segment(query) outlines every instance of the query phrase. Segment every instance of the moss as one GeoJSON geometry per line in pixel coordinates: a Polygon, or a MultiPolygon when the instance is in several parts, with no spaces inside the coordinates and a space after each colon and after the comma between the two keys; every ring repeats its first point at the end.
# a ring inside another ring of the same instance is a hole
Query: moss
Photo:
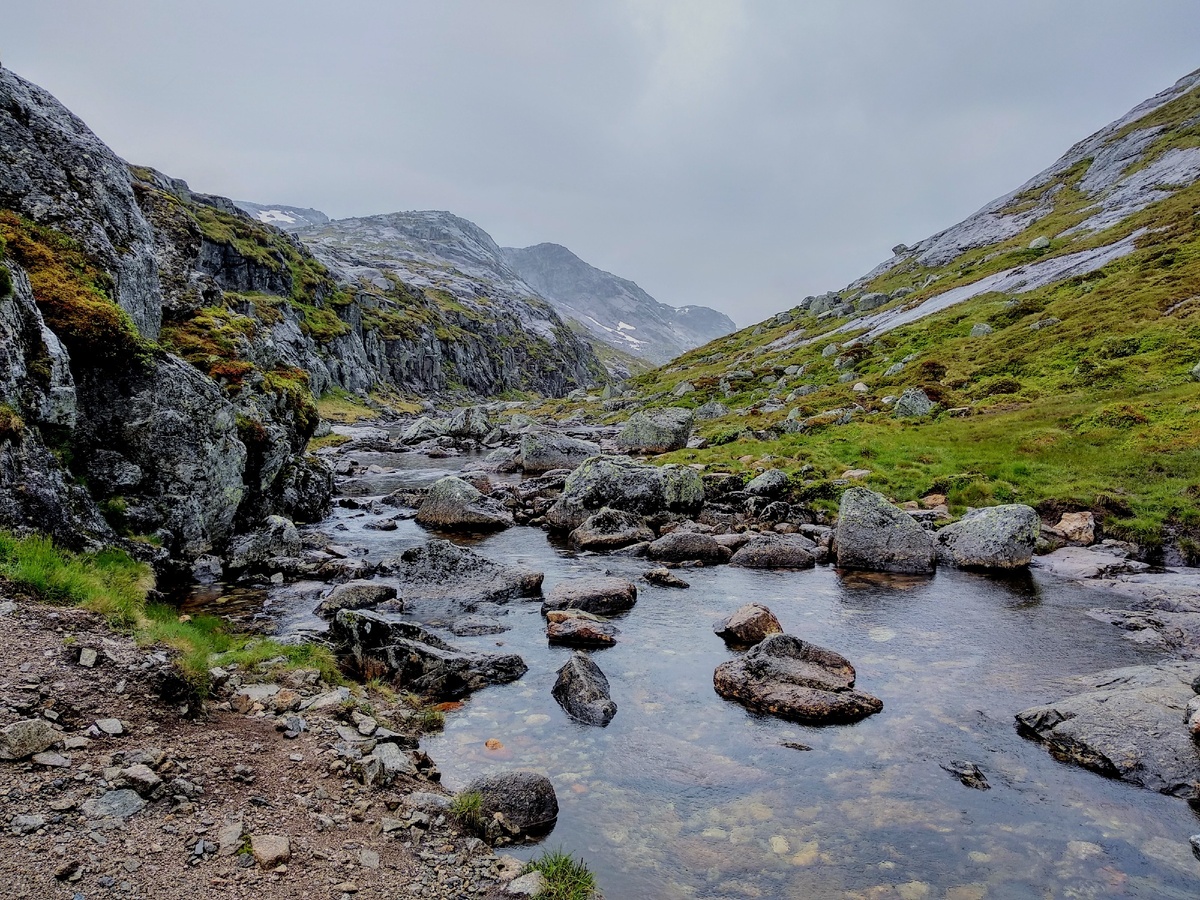
{"type": "Polygon", "coordinates": [[[10,406],[0,403],[0,443],[7,441],[20,441],[25,424],[21,416],[10,406]]]}
{"type": "Polygon", "coordinates": [[[279,367],[264,374],[263,385],[265,390],[274,392],[280,395],[291,412],[301,432],[306,436],[311,435],[321,418],[309,388],[309,374],[302,369],[287,367],[279,367]]]}
{"type": "Polygon", "coordinates": [[[4,299],[11,295],[13,287],[11,273],[7,267],[0,265],[0,299],[4,299]]]}

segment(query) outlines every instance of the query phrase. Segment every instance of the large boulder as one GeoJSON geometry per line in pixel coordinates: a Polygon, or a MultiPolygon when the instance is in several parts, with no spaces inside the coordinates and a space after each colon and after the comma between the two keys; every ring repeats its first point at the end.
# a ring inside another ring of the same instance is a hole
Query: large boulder
{"type": "Polygon", "coordinates": [[[739,701],[752,709],[807,724],[821,725],[853,722],[882,710],[884,704],[879,699],[854,689],[856,671],[847,659],[836,653],[786,634],[775,634],[766,637],[740,658],[721,664],[714,673],[714,687],[721,696],[739,701]]]}
{"type": "Polygon", "coordinates": [[[481,440],[491,431],[491,425],[486,410],[481,407],[468,407],[455,410],[450,419],[445,432],[453,437],[481,440]]]}
{"type": "Polygon", "coordinates": [[[816,543],[801,535],[784,535],[767,533],[754,537],[734,553],[729,562],[733,566],[753,568],[787,568],[800,569],[813,567],[816,563],[812,551],[816,549],[816,543]]]}
{"type": "Polygon", "coordinates": [[[294,524],[282,516],[269,516],[258,530],[235,539],[230,545],[227,556],[227,569],[238,570],[269,567],[273,559],[295,557],[299,555],[301,548],[300,536],[294,524]]]}
{"type": "Polygon", "coordinates": [[[342,609],[354,610],[373,607],[396,599],[397,591],[395,587],[374,581],[358,579],[335,586],[326,598],[321,601],[316,610],[317,615],[327,618],[332,618],[342,609]]]}
{"type": "Polygon", "coordinates": [[[750,495],[772,499],[776,499],[787,491],[789,483],[789,479],[786,473],[774,469],[770,469],[755,477],[744,486],[743,491],[750,495]]]}
{"type": "Polygon", "coordinates": [[[482,602],[498,602],[538,595],[544,574],[496,562],[468,548],[460,547],[446,540],[433,540],[424,545],[404,551],[400,556],[386,560],[381,565],[381,571],[396,577],[402,586],[404,601],[454,601],[466,607],[482,602]]]}
{"type": "Polygon", "coordinates": [[[933,537],[923,530],[910,515],[892,505],[884,497],[865,488],[853,487],[845,491],[841,499],[836,534],[837,564],[843,568],[905,573],[930,573],[934,570],[935,555],[933,537]]]}
{"type": "Polygon", "coordinates": [[[419,524],[435,529],[473,531],[504,529],[514,524],[513,516],[499,500],[485,495],[468,482],[456,476],[447,476],[434,483],[429,490],[417,513],[416,520],[419,524]]]}
{"type": "Polygon", "coordinates": [[[558,469],[574,469],[590,457],[597,456],[601,453],[599,445],[595,443],[552,432],[536,432],[522,435],[520,446],[521,469],[530,474],[538,474],[558,469]]]}
{"type": "Polygon", "coordinates": [[[513,834],[534,835],[546,833],[552,828],[557,818],[559,807],[553,784],[544,776],[527,770],[487,775],[472,781],[462,793],[479,795],[481,799],[481,812],[486,820],[499,815],[505,828],[513,834]]]}
{"type": "Polygon", "coordinates": [[[622,449],[644,453],[663,453],[686,448],[694,423],[694,415],[690,410],[679,408],[667,408],[634,413],[627,422],[617,437],[617,445],[622,449]]]}
{"type": "Polygon", "coordinates": [[[777,618],[769,608],[757,603],[745,604],[728,616],[714,623],[713,631],[731,645],[742,646],[757,644],[770,635],[784,633],[777,618]]]}
{"type": "Polygon", "coordinates": [[[937,535],[937,553],[940,562],[964,568],[985,569],[1011,569],[1029,565],[1040,534],[1040,520],[1036,511],[1027,505],[1011,504],[972,510],[962,519],[940,530],[937,535]]]}
{"type": "Polygon", "coordinates": [[[547,513],[548,522],[556,529],[567,531],[577,528],[590,516],[606,507],[650,518],[672,515],[696,515],[704,503],[704,486],[699,474],[691,467],[676,465],[656,466],[637,462],[626,458],[601,456],[588,459],[567,477],[562,494],[547,513]]]}
{"type": "Polygon", "coordinates": [[[514,681],[526,673],[528,667],[517,654],[487,654],[458,650],[418,625],[367,611],[341,610],[334,619],[329,631],[362,674],[381,674],[398,687],[438,699],[456,699],[488,685],[514,681]]]}
{"type": "Polygon", "coordinates": [[[692,532],[677,531],[665,535],[651,543],[647,549],[647,555],[652,559],[663,562],[674,562],[697,561],[709,564],[721,564],[729,561],[732,555],[731,550],[717,541],[712,535],[692,532]]]}
{"type": "Polygon", "coordinates": [[[1123,668],[1074,679],[1080,692],[1058,701],[1022,710],[1016,717],[1020,733],[1044,744],[1056,758],[1156,791],[1189,799],[1200,798],[1200,749],[1185,723],[1189,702],[1197,696],[1192,685],[1200,675],[1200,662],[1176,662],[1123,668]]]}
{"type": "Polygon", "coordinates": [[[605,551],[618,549],[633,544],[655,540],[654,532],[647,525],[644,519],[636,514],[608,508],[604,508],[586,519],[581,525],[570,533],[569,542],[572,548],[579,550],[605,551]]]}
{"type": "Polygon", "coordinates": [[[611,616],[631,609],[636,604],[637,590],[634,584],[624,579],[613,577],[605,577],[565,582],[557,585],[550,591],[542,605],[542,613],[547,613],[552,610],[578,610],[600,616],[611,616]]]}
{"type": "Polygon", "coordinates": [[[619,630],[613,625],[597,616],[578,610],[546,610],[547,626],[546,632],[549,643],[569,646],[592,647],[606,647],[615,644],[619,630]]]}
{"type": "Polygon", "coordinates": [[[605,727],[616,714],[617,706],[611,698],[608,680],[600,669],[585,652],[577,651],[558,671],[556,681],[552,689],[552,695],[569,716],[584,724],[605,727]]]}
{"type": "Polygon", "coordinates": [[[423,415],[410,424],[401,434],[399,438],[400,442],[406,444],[414,444],[444,436],[447,432],[447,426],[444,421],[432,419],[423,415]]]}
{"type": "Polygon", "coordinates": [[[896,402],[893,409],[896,418],[922,418],[929,415],[934,408],[934,404],[923,390],[919,388],[910,388],[904,392],[896,402]]]}

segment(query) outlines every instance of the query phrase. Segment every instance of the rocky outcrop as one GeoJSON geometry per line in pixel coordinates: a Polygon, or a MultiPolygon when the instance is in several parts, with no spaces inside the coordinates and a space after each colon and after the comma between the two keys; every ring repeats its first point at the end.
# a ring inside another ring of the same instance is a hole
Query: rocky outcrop
{"type": "Polygon", "coordinates": [[[419,508],[416,518],[418,523],[430,528],[452,531],[488,531],[511,527],[514,523],[513,517],[501,501],[485,495],[468,482],[456,476],[447,476],[434,483],[419,508]]]}
{"type": "Polygon", "coordinates": [[[476,552],[444,540],[431,540],[424,545],[407,550],[398,557],[385,560],[381,567],[382,571],[395,577],[402,587],[402,597],[406,602],[425,601],[453,602],[469,608],[480,602],[503,602],[522,597],[536,596],[540,591],[544,574],[496,562],[476,552]]]}
{"type": "Polygon", "coordinates": [[[681,449],[687,446],[694,422],[694,416],[690,410],[678,408],[666,408],[634,413],[622,429],[617,438],[617,445],[623,449],[639,453],[659,454],[681,449]]]}
{"type": "Polygon", "coordinates": [[[867,489],[854,487],[846,490],[841,498],[836,533],[837,564],[844,568],[906,573],[928,573],[934,570],[935,554],[932,536],[921,528],[908,514],[892,505],[883,497],[867,489]]]}
{"type": "Polygon", "coordinates": [[[737,646],[747,646],[756,644],[772,634],[782,634],[783,630],[778,620],[770,609],[760,604],[752,603],[738,608],[734,613],[717,621],[713,627],[714,632],[728,643],[737,646]]]}
{"type": "Polygon", "coordinates": [[[1200,662],[1172,662],[1148,666],[1137,666],[1106,671],[1074,680],[1081,691],[1058,701],[1025,709],[1016,716],[1021,733],[1046,745],[1056,758],[1162,793],[1189,799],[1200,797],[1200,748],[1187,727],[1188,705],[1196,696],[1193,686],[1200,675],[1200,662]]]}
{"type": "Polygon", "coordinates": [[[983,569],[1012,569],[1028,565],[1037,543],[1041,523],[1036,511],[1028,506],[1014,504],[970,510],[962,519],[943,528],[937,534],[937,553],[940,562],[964,568],[983,569]]]}
{"type": "Polygon", "coordinates": [[[689,467],[676,465],[658,466],[643,464],[622,457],[595,457],[580,465],[566,480],[562,495],[546,514],[551,527],[567,532],[576,529],[590,516],[606,507],[650,518],[677,515],[693,515],[699,512],[704,503],[704,487],[699,474],[689,467]]]}
{"type": "Polygon", "coordinates": [[[752,709],[807,724],[821,725],[853,722],[883,710],[883,701],[854,689],[855,670],[848,660],[836,653],[785,634],[775,634],[766,637],[740,658],[721,664],[714,673],[714,687],[721,696],[739,701],[752,709]]]}
{"type": "Polygon", "coordinates": [[[490,774],[469,783],[462,793],[479,795],[481,802],[481,814],[486,819],[500,817],[504,829],[516,835],[539,835],[549,832],[555,824],[560,809],[552,783],[544,775],[526,771],[490,774]]]}
{"type": "Polygon", "coordinates": [[[610,696],[609,681],[588,654],[578,651],[558,670],[556,681],[551,694],[569,716],[584,724],[603,727],[610,723],[617,711],[617,706],[610,696]]]}
{"type": "Polygon", "coordinates": [[[604,508],[590,516],[577,528],[570,532],[569,542],[572,547],[579,550],[610,551],[638,543],[652,541],[655,536],[642,517],[636,514],[608,508],[604,508]]]}
{"type": "Polygon", "coordinates": [[[552,432],[536,432],[522,435],[520,445],[520,466],[528,474],[539,474],[558,469],[574,469],[587,459],[600,454],[600,446],[595,443],[552,432]]]}
{"type": "Polygon", "coordinates": [[[627,611],[635,605],[637,598],[637,586],[621,578],[605,577],[559,583],[551,590],[542,604],[542,610],[544,614],[554,610],[577,610],[599,616],[611,616],[627,611]]]}

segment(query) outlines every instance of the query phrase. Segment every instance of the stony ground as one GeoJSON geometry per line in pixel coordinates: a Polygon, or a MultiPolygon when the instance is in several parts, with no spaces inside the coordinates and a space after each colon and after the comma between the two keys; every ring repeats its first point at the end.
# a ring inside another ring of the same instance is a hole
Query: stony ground
{"type": "Polygon", "coordinates": [[[162,673],[169,670],[166,652],[140,649],[87,612],[0,599],[0,729],[19,720],[49,721],[64,740],[30,760],[0,762],[0,898],[162,898],[449,898],[494,896],[515,873],[512,858],[498,858],[481,842],[458,831],[444,813],[442,790],[424,775],[400,775],[391,786],[363,786],[346,751],[350,707],[310,672],[293,674],[280,688],[280,706],[318,702],[291,714],[303,718],[308,729],[291,739],[278,730],[272,687],[238,695],[238,675],[201,717],[189,719],[158,696],[162,673]]]}

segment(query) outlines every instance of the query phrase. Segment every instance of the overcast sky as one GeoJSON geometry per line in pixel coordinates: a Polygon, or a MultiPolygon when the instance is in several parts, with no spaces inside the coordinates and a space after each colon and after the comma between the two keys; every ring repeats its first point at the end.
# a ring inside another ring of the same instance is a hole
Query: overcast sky
{"type": "Polygon", "coordinates": [[[125,158],[186,179],[195,189],[260,202],[312,206],[339,217],[413,209],[446,209],[475,221],[503,245],[560,242],[594,265],[634,280],[664,303],[713,305],[747,325],[814,293],[841,287],[882,260],[896,242],[911,243],[950,225],[1044,168],[1077,141],[1200,66],[1200,3],[1195,0],[910,0],[430,0],[418,1],[207,0],[185,4],[158,0],[5,0],[0,45],[3,64],[50,90],[125,158]]]}

